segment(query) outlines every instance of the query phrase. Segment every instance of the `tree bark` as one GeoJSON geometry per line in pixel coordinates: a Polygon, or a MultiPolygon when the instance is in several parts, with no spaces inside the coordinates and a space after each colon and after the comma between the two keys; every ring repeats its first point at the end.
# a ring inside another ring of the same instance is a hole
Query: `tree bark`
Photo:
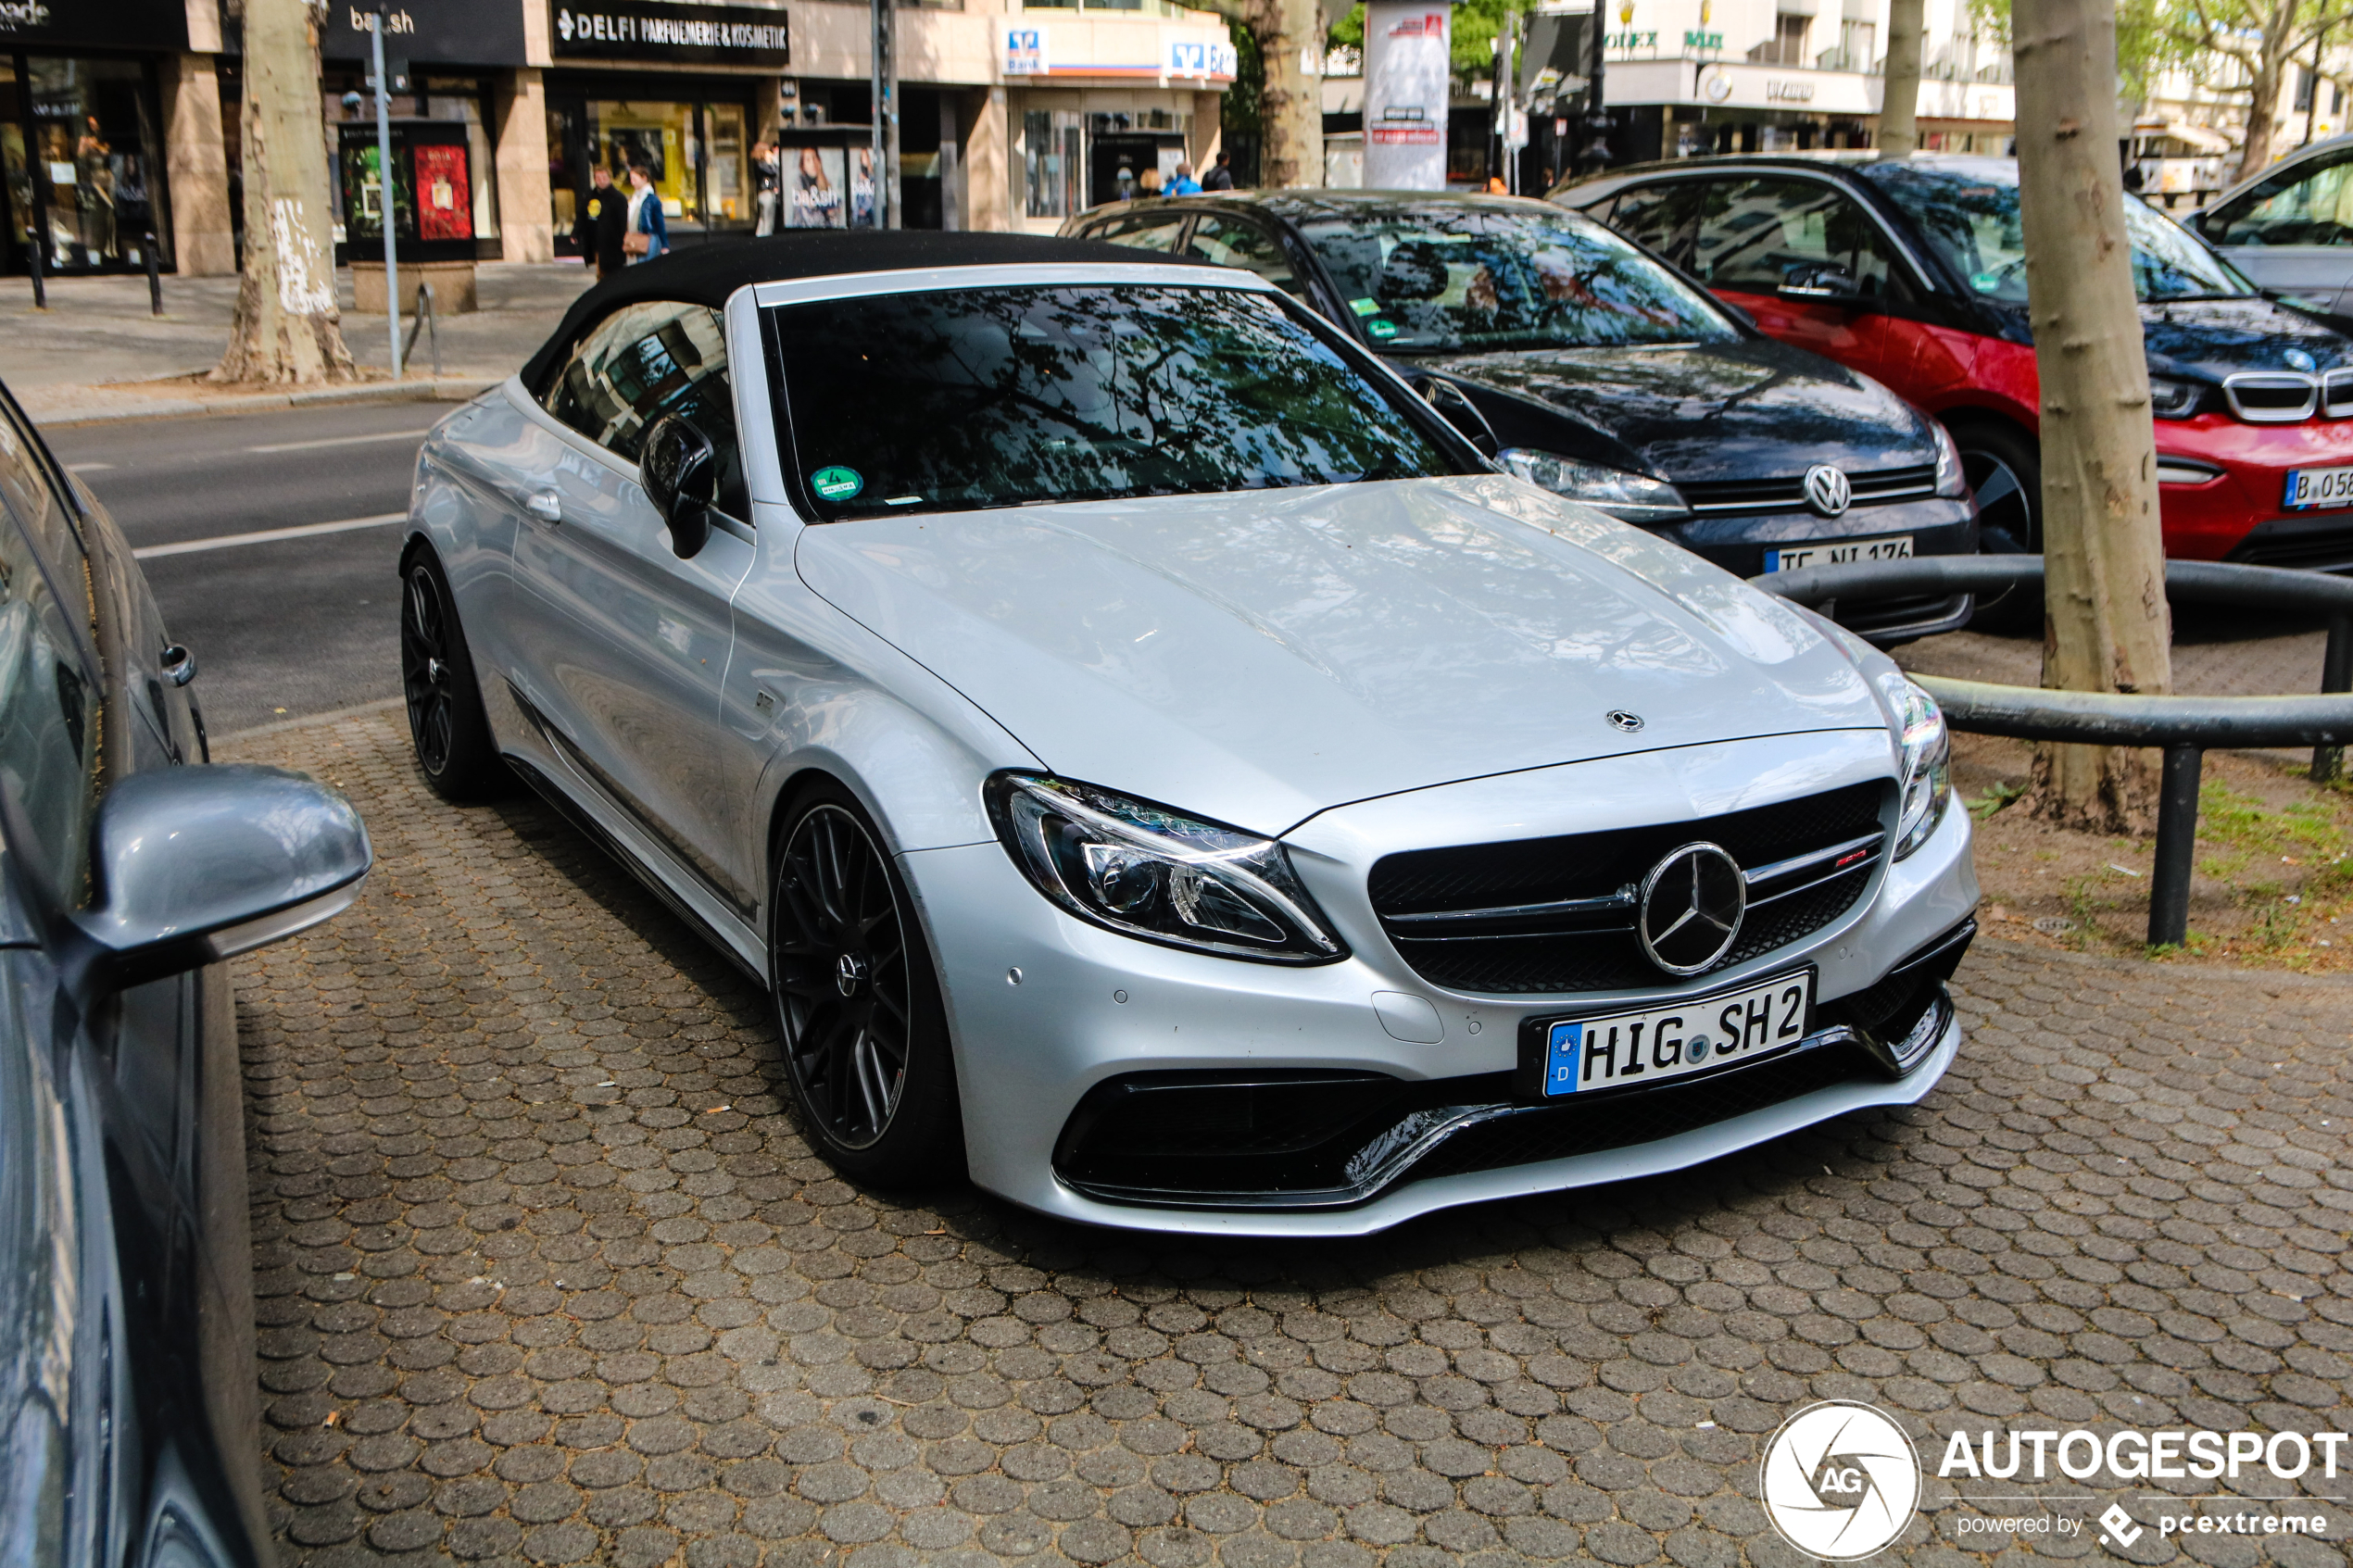
{"type": "MultiPolygon", "coordinates": [[[[2021,217],[2040,395],[2045,523],[2046,630],[2043,686],[2057,689],[2157,694],[2170,689],[2170,610],[2166,600],[2146,359],[2124,224],[2113,0],[2018,0],[2013,8],[2021,217]]],[[[2145,832],[2156,797],[2145,754],[2126,748],[2045,745],[2038,749],[2030,797],[2036,815],[2100,831],[2145,832]]]]}
{"type": "Polygon", "coordinates": [[[1878,149],[1882,159],[1906,158],[1919,150],[1917,114],[1924,35],[1924,0],[1891,0],[1882,104],[1879,120],[1878,149]]]}
{"type": "Polygon", "coordinates": [[[332,219],[314,13],[305,0],[244,0],[244,95],[241,132],[245,245],[240,289],[226,352],[208,378],[215,383],[300,384],[359,379],[340,331],[332,246],[332,219]]]}
{"type": "Polygon", "coordinates": [[[1320,187],[1324,184],[1320,65],[1327,29],[1319,0],[1245,0],[1239,16],[1260,44],[1264,73],[1261,104],[1261,184],[1267,188],[1320,187]],[[1319,69],[1311,75],[1302,56],[1312,55],[1319,69]]]}

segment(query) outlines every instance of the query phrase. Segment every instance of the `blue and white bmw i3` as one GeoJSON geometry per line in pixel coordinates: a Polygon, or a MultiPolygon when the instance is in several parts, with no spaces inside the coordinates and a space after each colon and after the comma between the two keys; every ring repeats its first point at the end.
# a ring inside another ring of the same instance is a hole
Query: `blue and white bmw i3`
{"type": "Polygon", "coordinates": [[[518,774],[585,827],[772,993],[799,1128],[847,1175],[888,1185],[955,1173],[1031,1209],[1110,1225],[1269,1235],[1366,1233],[1440,1207],[1676,1170],[1856,1109],[1920,1099],[1961,1044],[1945,984],[1975,929],[1968,813],[1950,809],[1946,737],[1933,703],[1867,645],[1655,537],[1509,475],[1365,351],[1252,275],[1089,244],[999,235],[803,234],[665,257],[593,289],[523,372],[447,418],[422,452],[404,561],[403,674],[420,766],[444,796],[472,798],[518,774]]]}

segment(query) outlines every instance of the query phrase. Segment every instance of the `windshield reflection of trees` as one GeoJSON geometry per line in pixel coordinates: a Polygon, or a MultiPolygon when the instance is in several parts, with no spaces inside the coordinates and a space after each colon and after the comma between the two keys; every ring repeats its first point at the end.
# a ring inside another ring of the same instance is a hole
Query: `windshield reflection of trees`
{"type": "Polygon", "coordinates": [[[1489,212],[1414,207],[1402,214],[1305,222],[1301,228],[1347,298],[1371,300],[1398,332],[1380,345],[1394,352],[1549,346],[1647,345],[1729,340],[1735,334],[1694,292],[1606,232],[1567,220],[1557,223],[1489,212]]]}
{"type": "Polygon", "coordinates": [[[1457,466],[1382,393],[1269,300],[1233,291],[1097,286],[929,293],[809,305],[781,310],[778,333],[798,452],[807,471],[848,466],[864,479],[861,492],[828,508],[833,516],[1306,485],[1452,472],[1457,466]]]}

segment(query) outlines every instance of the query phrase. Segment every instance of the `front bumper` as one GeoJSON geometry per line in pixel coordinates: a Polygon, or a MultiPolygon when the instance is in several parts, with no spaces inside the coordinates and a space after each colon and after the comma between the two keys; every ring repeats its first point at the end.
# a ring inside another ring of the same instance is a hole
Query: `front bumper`
{"type": "Polygon", "coordinates": [[[2353,569],[2353,509],[2290,509],[2283,505],[2287,475],[2296,469],[2353,465],[2353,420],[2310,420],[2292,424],[2249,424],[2223,415],[2209,414],[2184,420],[2157,420],[2156,444],[2159,458],[2183,458],[2221,470],[2204,482],[2159,484],[2161,522],[2166,554],[2174,558],[2338,570],[2353,569]]]}
{"type": "MultiPolygon", "coordinates": [[[[1302,872],[1353,951],[1340,962],[1300,970],[1231,960],[1142,944],[1073,920],[1037,894],[995,843],[906,853],[900,862],[937,956],[959,1071],[970,1170],[977,1185],[1032,1209],[1085,1223],[1162,1231],[1275,1236],[1365,1235],[1447,1205],[1547,1191],[1690,1165],[1863,1106],[1916,1102],[1949,1064],[1960,1035],[1943,1006],[1910,1070],[1894,1076],[1856,1054],[1837,1071],[1749,1109],[1729,1102],[1721,1119],[1667,1118],[1642,1142],[1489,1156],[1485,1168],[1445,1170],[1420,1158],[1516,1109],[1492,1084],[1517,1068],[1519,1023],[1534,1016],[1620,1009],[1813,963],[1823,1022],[1966,921],[1977,899],[1967,813],[1957,807],[1913,858],[1881,869],[1853,912],[1804,941],[1715,972],[1689,986],[1575,996],[1475,996],[1439,989],[1413,973],[1383,936],[1365,894],[1365,858],[1344,848],[1405,812],[1426,832],[1459,834],[1467,823],[1507,822],[1549,831],[1504,797],[1590,807],[1595,797],[1658,797],[1656,753],[1432,790],[1326,814],[1291,836],[1302,872]],[[1057,1171],[1073,1114],[1100,1085],[1141,1074],[1229,1075],[1239,1070],[1278,1075],[1381,1076],[1477,1115],[1361,1191],[1327,1203],[1203,1206],[1108,1193],[1057,1171]],[[1376,994],[1421,998],[1441,1026],[1434,1043],[1410,1044],[1384,1027],[1376,994]]],[[[1755,780],[1810,768],[1819,783],[1885,764],[1885,738],[1840,733],[1724,744],[1702,762],[1679,753],[1677,767],[1755,780]]],[[[1809,1072],[1856,1042],[1818,1038],[1809,1072]]],[[[1796,1059],[1794,1052],[1724,1076],[1726,1082],[1796,1059]]]]}
{"type": "MultiPolygon", "coordinates": [[[[1930,498],[1854,508],[1832,520],[1805,510],[1704,516],[1651,531],[1745,579],[1766,571],[1768,550],[1831,541],[1861,541],[1909,534],[1915,557],[1977,554],[1979,533],[1975,504],[1970,498],[1930,498]]],[[[1965,596],[1884,600],[1857,605],[1834,616],[1840,624],[1878,645],[1888,646],[1965,627],[1971,615],[1971,597],[1965,596]]]]}

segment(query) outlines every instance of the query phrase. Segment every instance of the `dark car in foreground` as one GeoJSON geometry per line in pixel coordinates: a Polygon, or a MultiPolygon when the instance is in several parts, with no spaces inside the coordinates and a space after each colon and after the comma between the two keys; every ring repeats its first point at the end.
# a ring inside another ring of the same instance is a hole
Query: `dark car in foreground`
{"type": "MultiPolygon", "coordinates": [[[[1778,336],[1878,378],[1950,427],[1980,503],[1988,546],[2040,550],[2039,405],[2014,160],[1929,155],[1873,162],[1759,157],[1692,159],[1630,169],[1555,190],[1553,200],[1601,220],[1682,268],[1778,336]]],[[[2353,568],[2353,341],[2311,311],[2270,299],[2193,235],[2133,196],[2125,207],[2150,371],[2163,533],[2169,556],[2326,570],[2353,568]]]]}
{"type": "MultiPolygon", "coordinates": [[[[1519,476],[1639,525],[1743,576],[1829,562],[1976,551],[1977,521],[1957,453],[1944,431],[1868,377],[1773,341],[1666,267],[1600,227],[1530,199],[1405,192],[1288,191],[1125,203],[1074,218],[1065,232],[1250,269],[1288,290],[1395,365],[1519,476]]],[[[1840,620],[1875,642],[1896,643],[1963,624],[1971,608],[1966,596],[1857,605],[1840,620]]]]}
{"type": "Polygon", "coordinates": [[[170,645],[130,549],[104,511],[57,466],[15,403],[0,391],[0,1562],[88,1568],[243,1568],[275,1562],[258,1487],[260,1450],[240,1069],[225,960],[331,918],[355,897],[370,863],[367,835],[343,797],[306,778],[269,768],[208,765],[187,650],[170,645]]]}

